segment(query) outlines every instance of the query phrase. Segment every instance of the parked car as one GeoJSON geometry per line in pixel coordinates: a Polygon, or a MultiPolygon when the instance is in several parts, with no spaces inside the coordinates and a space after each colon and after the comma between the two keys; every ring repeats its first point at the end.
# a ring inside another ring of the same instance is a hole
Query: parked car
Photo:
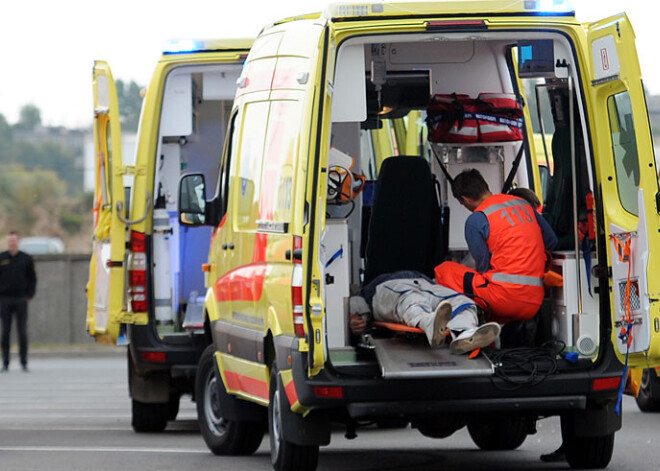
{"type": "Polygon", "coordinates": [[[35,237],[26,237],[21,239],[19,245],[20,250],[31,255],[52,254],[63,253],[65,250],[65,243],[58,237],[50,237],[39,236],[35,237]]]}

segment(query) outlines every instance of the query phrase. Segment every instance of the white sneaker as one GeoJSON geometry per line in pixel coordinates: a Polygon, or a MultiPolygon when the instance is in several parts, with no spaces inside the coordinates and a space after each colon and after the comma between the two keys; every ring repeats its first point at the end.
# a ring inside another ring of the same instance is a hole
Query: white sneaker
{"type": "Polygon", "coordinates": [[[495,322],[489,322],[478,327],[471,335],[469,334],[464,337],[460,334],[450,345],[450,351],[454,354],[463,354],[474,350],[478,348],[482,348],[488,346],[496,340],[499,336],[501,328],[499,324],[495,322]]]}
{"type": "Polygon", "coordinates": [[[452,307],[450,301],[442,301],[436,309],[433,327],[433,335],[431,343],[431,346],[436,347],[444,345],[446,338],[446,328],[448,323],[451,319],[452,313],[452,307]]]}

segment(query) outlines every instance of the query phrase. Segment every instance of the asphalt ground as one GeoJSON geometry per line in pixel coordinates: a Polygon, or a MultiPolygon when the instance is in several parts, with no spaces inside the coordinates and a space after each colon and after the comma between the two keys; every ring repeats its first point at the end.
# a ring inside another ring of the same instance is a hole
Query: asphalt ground
{"type": "MultiPolygon", "coordinates": [[[[130,401],[127,391],[125,350],[121,348],[95,348],[82,347],[73,349],[33,349],[30,358],[30,372],[23,374],[15,358],[9,372],[0,374],[0,471],[13,470],[75,471],[92,469],[96,471],[163,470],[271,470],[267,435],[255,455],[247,457],[217,457],[208,451],[198,431],[194,402],[183,396],[179,417],[161,434],[135,434],[130,427],[130,401]]],[[[358,439],[345,439],[343,429],[335,428],[330,446],[321,448],[318,471],[333,470],[359,471],[418,470],[469,471],[473,470],[508,471],[569,469],[566,463],[541,463],[539,456],[556,448],[561,443],[559,422],[555,417],[539,421],[537,434],[530,436],[518,450],[507,452],[486,452],[478,450],[464,428],[447,439],[436,440],[424,437],[411,428],[384,430],[373,426],[358,429],[358,439]]],[[[608,469],[626,471],[660,470],[660,414],[642,414],[631,397],[624,400],[624,427],[617,435],[614,456],[608,469]]]]}

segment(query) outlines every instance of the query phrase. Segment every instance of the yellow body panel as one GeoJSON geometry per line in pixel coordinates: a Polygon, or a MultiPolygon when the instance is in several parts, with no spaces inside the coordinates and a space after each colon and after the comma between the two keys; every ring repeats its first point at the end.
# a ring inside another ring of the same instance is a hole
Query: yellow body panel
{"type": "Polygon", "coordinates": [[[241,398],[264,405],[268,405],[269,375],[269,368],[265,365],[260,365],[253,362],[247,361],[228,354],[216,352],[216,359],[223,381],[228,393],[233,394],[241,398]],[[240,376],[242,378],[236,382],[227,377],[232,374],[240,376]],[[234,384],[238,384],[243,387],[230,387],[234,384]]]}
{"type": "Polygon", "coordinates": [[[140,121],[136,163],[132,166],[123,166],[121,156],[121,133],[116,89],[108,63],[101,61],[96,61],[93,75],[95,120],[94,128],[97,178],[95,196],[94,254],[91,259],[87,292],[87,330],[97,341],[114,344],[119,336],[121,324],[146,324],[150,321],[147,312],[132,313],[126,306],[126,245],[129,229],[146,234],[152,233],[152,215],[153,198],[152,191],[157,158],[158,134],[164,86],[167,74],[177,66],[196,64],[242,63],[252,43],[249,39],[228,40],[185,42],[197,47],[196,51],[183,54],[164,54],[158,63],[144,101],[140,121]],[[123,178],[126,174],[134,177],[133,196],[130,208],[125,208],[123,178]],[[107,301],[107,309],[101,312],[94,306],[100,304],[99,299],[107,301]],[[102,177],[101,164],[112,170],[102,177]],[[113,265],[105,271],[104,266],[110,260],[113,265]]]}
{"type": "Polygon", "coordinates": [[[93,71],[94,111],[94,136],[96,184],[94,206],[94,216],[93,253],[91,261],[87,291],[88,304],[86,325],[87,331],[99,341],[105,343],[114,343],[119,334],[119,324],[124,316],[124,285],[125,271],[124,266],[125,238],[124,227],[118,216],[122,206],[123,195],[121,145],[121,134],[117,95],[113,77],[109,65],[103,61],[96,61],[93,71]]]}
{"type": "MultiPolygon", "coordinates": [[[[646,273],[648,289],[645,285],[640,294],[649,304],[649,319],[651,324],[650,333],[650,345],[647,351],[631,354],[627,364],[634,366],[652,366],[660,362],[660,333],[657,327],[660,317],[660,274],[654,269],[660,262],[660,239],[656,236],[660,231],[660,217],[657,213],[655,196],[658,191],[654,157],[638,60],[634,42],[634,32],[625,14],[601,20],[588,26],[588,42],[581,50],[584,62],[592,64],[599,59],[592,56],[591,42],[609,36],[613,37],[621,66],[618,76],[601,83],[596,83],[593,68],[583,71],[583,80],[590,82],[588,106],[593,118],[590,122],[595,156],[605,156],[597,159],[596,166],[597,179],[602,186],[605,237],[611,238],[611,223],[627,231],[637,231],[642,217],[646,220],[646,231],[638,236],[648,238],[648,259],[643,267],[643,253],[633,253],[633,264],[638,266],[638,271],[646,273]],[[606,157],[612,153],[612,142],[610,134],[615,132],[608,120],[607,99],[618,93],[629,93],[632,104],[632,113],[636,132],[634,136],[639,162],[639,186],[643,193],[643,206],[639,208],[641,212],[639,217],[627,211],[622,205],[617,183],[614,159],[606,157]]],[[[612,266],[616,255],[610,247],[607,251],[608,257],[608,266],[612,266]]],[[[617,345],[620,328],[612,328],[612,342],[617,345]]],[[[614,294],[611,289],[610,298],[613,314],[616,309],[614,294]]],[[[625,353],[615,349],[620,361],[625,363],[625,353]]]]}

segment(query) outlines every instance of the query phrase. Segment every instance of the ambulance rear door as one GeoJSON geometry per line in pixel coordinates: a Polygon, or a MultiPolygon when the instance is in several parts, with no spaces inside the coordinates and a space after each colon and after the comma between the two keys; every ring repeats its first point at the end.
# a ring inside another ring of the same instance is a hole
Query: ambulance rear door
{"type": "Polygon", "coordinates": [[[628,353],[630,365],[651,365],[660,363],[660,271],[656,269],[660,264],[660,222],[658,203],[658,182],[640,69],[634,41],[634,32],[625,13],[586,25],[588,44],[586,55],[589,59],[587,83],[593,106],[591,127],[600,187],[609,270],[611,266],[610,299],[612,322],[612,340],[619,358],[623,363],[628,353]]]}
{"type": "Polygon", "coordinates": [[[93,211],[94,217],[93,243],[87,294],[87,331],[99,342],[115,344],[119,335],[120,323],[126,321],[125,271],[126,233],[125,215],[124,194],[122,157],[121,156],[121,136],[117,95],[115,85],[110,68],[105,61],[95,61],[93,71],[94,113],[95,190],[93,211]]]}

